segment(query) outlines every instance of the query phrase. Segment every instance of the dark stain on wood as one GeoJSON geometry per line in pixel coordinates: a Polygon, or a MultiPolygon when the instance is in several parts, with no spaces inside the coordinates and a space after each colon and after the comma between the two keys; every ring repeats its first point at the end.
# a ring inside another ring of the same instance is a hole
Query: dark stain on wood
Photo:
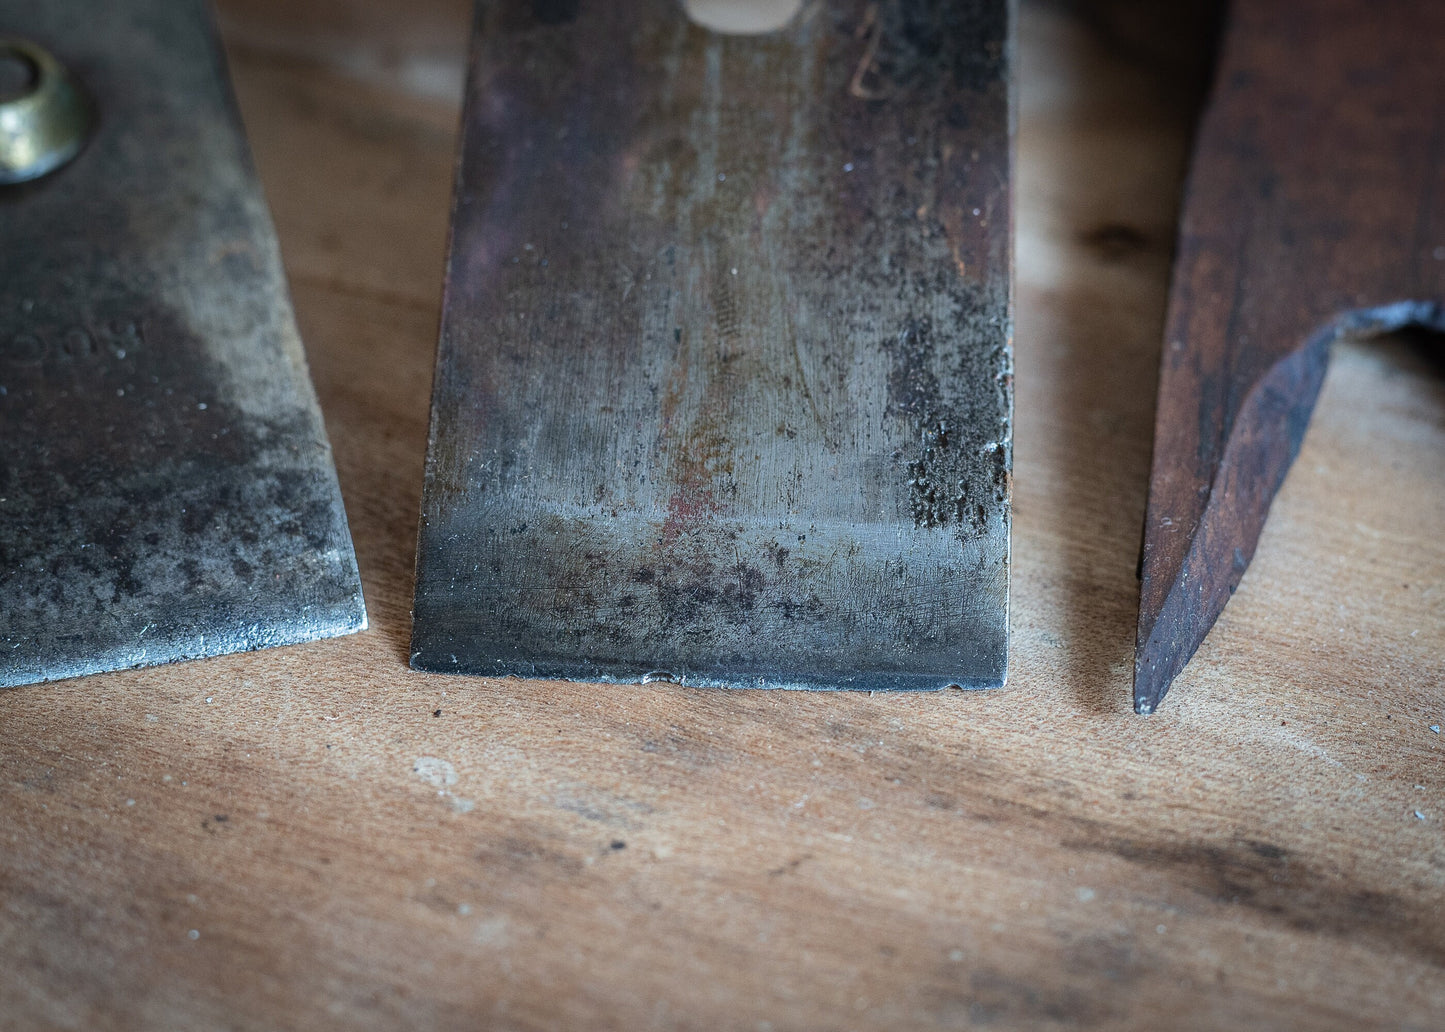
{"type": "Polygon", "coordinates": [[[1436,967],[1445,968],[1445,943],[1434,914],[1420,911],[1393,893],[1375,890],[1355,883],[1343,872],[1335,871],[1271,843],[1249,839],[1175,842],[1106,837],[1065,840],[1065,848],[1109,854],[1188,888],[1212,905],[1245,907],[1295,930],[1350,940],[1365,939],[1390,948],[1404,948],[1436,967]]]}

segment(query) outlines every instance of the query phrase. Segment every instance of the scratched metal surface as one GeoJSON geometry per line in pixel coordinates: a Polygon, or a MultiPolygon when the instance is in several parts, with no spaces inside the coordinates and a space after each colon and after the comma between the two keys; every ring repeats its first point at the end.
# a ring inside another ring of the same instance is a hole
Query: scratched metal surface
{"type": "Polygon", "coordinates": [[[419,545],[412,662],[417,669],[607,681],[665,677],[699,685],[879,689],[999,686],[1006,673],[1011,443],[1011,5],[1003,0],[842,0],[810,3],[784,31],[761,37],[720,36],[690,23],[677,0],[480,2],[455,205],[419,545]]]}
{"type": "Polygon", "coordinates": [[[0,27],[47,47],[73,70],[96,103],[99,127],[85,151],[69,166],[28,186],[0,188],[0,685],[14,685],[307,640],[361,629],[366,624],[358,574],[331,456],[289,304],[273,230],[245,146],[207,11],[193,0],[0,0],[0,27]]]}

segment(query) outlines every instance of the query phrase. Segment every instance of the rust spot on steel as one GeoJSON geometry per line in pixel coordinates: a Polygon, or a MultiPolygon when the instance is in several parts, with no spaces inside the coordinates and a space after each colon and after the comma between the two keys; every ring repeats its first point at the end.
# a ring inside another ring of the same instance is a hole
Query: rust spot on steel
{"type": "Polygon", "coordinates": [[[1445,330],[1445,60],[1445,5],[1404,0],[1367,4],[1351,0],[1256,0],[1233,7],[1212,98],[1201,127],[1183,213],[1162,365],[1143,559],[1134,692],[1136,711],[1152,713],[1222,611],[1252,558],[1269,507],[1301,445],[1334,341],[1416,326],[1445,330]]]}
{"type": "Polygon", "coordinates": [[[1006,665],[1011,391],[1011,5],[1003,0],[808,4],[782,31],[749,38],[716,34],[691,23],[675,0],[575,3],[566,19],[538,17],[531,3],[480,4],[437,370],[415,602],[413,664],[420,669],[607,680],[670,679],[699,684],[808,688],[990,687],[1003,683],[1006,665]]]}

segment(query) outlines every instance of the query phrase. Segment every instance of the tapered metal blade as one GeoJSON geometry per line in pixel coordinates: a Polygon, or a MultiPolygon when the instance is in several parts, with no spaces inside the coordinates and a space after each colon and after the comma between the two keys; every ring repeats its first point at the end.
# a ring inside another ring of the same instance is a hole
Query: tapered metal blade
{"type": "Polygon", "coordinates": [[[1151,713],[1211,628],[1249,565],[1269,506],[1300,446],[1322,383],[1332,341],[1415,325],[1445,327],[1445,4],[1398,0],[1242,0],[1233,6],[1212,102],[1203,119],[1186,196],[1162,365],[1143,559],[1134,692],[1137,711],[1151,713]]]}
{"type": "Polygon", "coordinates": [[[608,681],[660,677],[707,685],[865,689],[999,686],[1005,678],[1008,599],[1011,378],[1011,5],[1003,0],[809,3],[783,30],[760,36],[725,35],[691,24],[677,0],[480,3],[434,395],[414,611],[413,665],[419,669],[608,681]]]}
{"type": "Polygon", "coordinates": [[[40,44],[66,65],[94,105],[94,134],[71,164],[25,185],[0,187],[0,685],[13,685],[306,640],[358,630],[366,624],[358,575],[331,457],[284,285],[277,245],[246,149],[207,11],[194,0],[0,0],[0,29],[40,44]]]}

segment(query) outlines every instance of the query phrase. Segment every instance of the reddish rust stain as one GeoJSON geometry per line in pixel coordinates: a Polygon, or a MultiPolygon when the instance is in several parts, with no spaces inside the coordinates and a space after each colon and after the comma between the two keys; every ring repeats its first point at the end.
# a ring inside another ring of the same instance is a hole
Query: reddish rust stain
{"type": "Polygon", "coordinates": [[[699,484],[684,484],[668,501],[668,514],[663,523],[663,547],[673,544],[680,535],[698,524],[708,521],[711,516],[722,510],[711,490],[699,484]]]}

